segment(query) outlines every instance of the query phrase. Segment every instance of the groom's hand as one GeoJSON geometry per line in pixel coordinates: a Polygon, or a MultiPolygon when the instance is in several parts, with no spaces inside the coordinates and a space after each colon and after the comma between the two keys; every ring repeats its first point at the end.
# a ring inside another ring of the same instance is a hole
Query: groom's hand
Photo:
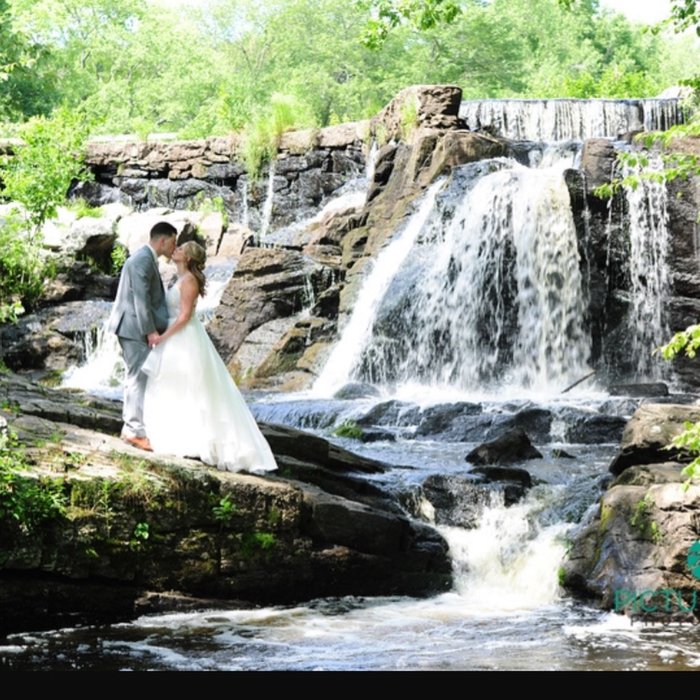
{"type": "Polygon", "coordinates": [[[149,348],[154,348],[158,343],[160,339],[159,333],[154,331],[154,332],[147,334],[147,341],[149,348]]]}

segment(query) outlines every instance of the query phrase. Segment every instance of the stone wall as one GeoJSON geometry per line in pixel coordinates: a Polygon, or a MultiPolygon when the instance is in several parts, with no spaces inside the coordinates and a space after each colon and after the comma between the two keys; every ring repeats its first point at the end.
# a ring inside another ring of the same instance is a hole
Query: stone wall
{"type": "Polygon", "coordinates": [[[277,156],[271,164],[267,164],[259,180],[250,178],[244,165],[240,138],[233,136],[184,141],[125,141],[121,140],[93,141],[88,143],[87,162],[95,177],[95,182],[79,184],[72,193],[95,205],[118,201],[140,210],[161,207],[176,209],[196,209],[207,200],[219,198],[231,222],[243,223],[256,232],[260,230],[263,205],[271,185],[274,195],[271,223],[274,227],[284,226],[314,214],[323,202],[346,182],[363,171],[365,163],[365,140],[369,129],[366,121],[321,129],[290,132],[282,135],[277,156]]]}

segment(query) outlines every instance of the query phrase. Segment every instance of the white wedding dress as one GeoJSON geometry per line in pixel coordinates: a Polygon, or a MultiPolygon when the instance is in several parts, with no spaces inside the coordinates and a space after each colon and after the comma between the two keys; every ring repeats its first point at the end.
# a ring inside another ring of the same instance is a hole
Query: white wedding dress
{"type": "MultiPolygon", "coordinates": [[[[144,420],[146,431],[154,451],[180,456],[197,457],[205,463],[223,470],[259,473],[278,469],[269,445],[259,429],[241,394],[206,332],[200,320],[194,314],[184,327],[151,351],[143,369],[149,376],[144,401],[144,420]]],[[[165,293],[171,325],[180,312],[179,281],[165,293]]]]}

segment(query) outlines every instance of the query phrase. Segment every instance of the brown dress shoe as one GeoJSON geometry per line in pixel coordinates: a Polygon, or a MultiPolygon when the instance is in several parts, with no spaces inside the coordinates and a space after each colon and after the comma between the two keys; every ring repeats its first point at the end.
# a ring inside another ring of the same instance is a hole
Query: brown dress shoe
{"type": "Polygon", "coordinates": [[[122,440],[126,443],[135,447],[142,450],[149,451],[153,451],[153,449],[148,438],[144,436],[130,436],[122,435],[122,440]]]}

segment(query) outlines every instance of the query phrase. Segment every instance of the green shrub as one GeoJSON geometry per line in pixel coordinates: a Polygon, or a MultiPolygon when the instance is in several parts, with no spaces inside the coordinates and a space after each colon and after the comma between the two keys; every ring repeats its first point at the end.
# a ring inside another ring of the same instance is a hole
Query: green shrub
{"type": "Polygon", "coordinates": [[[65,513],[68,501],[64,491],[64,483],[62,479],[40,478],[28,473],[29,466],[24,450],[12,432],[0,434],[0,519],[14,521],[24,533],[30,533],[45,521],[59,517],[65,513]]]}
{"type": "Polygon", "coordinates": [[[241,554],[245,557],[252,557],[257,555],[262,551],[272,550],[276,546],[277,542],[276,537],[273,532],[255,531],[254,532],[245,533],[242,538],[241,547],[241,554]]]}
{"type": "Polygon", "coordinates": [[[0,323],[13,322],[41,296],[46,278],[52,274],[51,266],[42,257],[37,237],[31,235],[20,215],[11,215],[0,223],[0,323]]]}
{"type": "Polygon", "coordinates": [[[257,113],[249,122],[242,134],[242,146],[241,153],[248,175],[251,180],[259,179],[264,164],[274,158],[277,152],[282,134],[293,127],[312,126],[312,120],[299,101],[291,96],[276,93],[272,97],[267,108],[257,113]]]}
{"type": "Polygon", "coordinates": [[[400,112],[400,123],[401,135],[404,140],[409,140],[413,132],[416,128],[418,124],[418,104],[415,96],[409,95],[401,105],[400,112]]]}
{"type": "Polygon", "coordinates": [[[219,213],[222,218],[222,224],[224,229],[228,228],[229,222],[229,217],[222,196],[206,197],[203,192],[199,192],[195,197],[192,203],[191,207],[204,216],[207,216],[214,213],[219,213]]]}
{"type": "Polygon", "coordinates": [[[218,504],[212,507],[214,519],[222,525],[229,524],[238,511],[238,506],[230,500],[230,495],[227,495],[219,500],[218,504]]]}
{"type": "Polygon", "coordinates": [[[129,544],[130,549],[135,550],[139,550],[142,546],[146,544],[150,536],[150,530],[148,522],[138,522],[135,526],[129,544]]]}
{"type": "Polygon", "coordinates": [[[88,180],[92,176],[83,163],[85,143],[89,132],[89,125],[79,111],[60,108],[49,118],[36,116],[21,126],[18,134],[24,143],[17,147],[15,156],[3,156],[0,162],[0,178],[4,185],[3,198],[20,203],[25,207],[30,224],[37,230],[46,219],[55,216],[57,206],[65,203],[67,191],[74,180],[88,180]]]}
{"type": "Polygon", "coordinates": [[[345,437],[355,439],[359,439],[362,435],[362,429],[353,421],[346,420],[333,430],[333,435],[340,437],[345,437]]]}
{"type": "MultiPolygon", "coordinates": [[[[692,480],[700,476],[700,423],[684,422],[684,430],[673,439],[671,445],[667,446],[668,450],[674,448],[686,451],[693,459],[681,472],[686,477],[685,488],[688,488],[692,480]]],[[[695,358],[700,344],[700,325],[695,324],[690,326],[683,331],[676,333],[666,345],[654,350],[661,354],[664,359],[671,360],[681,353],[690,358],[695,358]]]]}
{"type": "Polygon", "coordinates": [[[646,493],[644,498],[638,501],[630,518],[630,524],[639,531],[644,538],[658,544],[663,540],[663,534],[657,522],[650,517],[656,503],[650,493],[646,493]]]}
{"type": "Polygon", "coordinates": [[[103,211],[102,207],[91,207],[84,198],[78,198],[71,201],[68,208],[75,213],[77,219],[89,217],[90,218],[99,218],[103,215],[103,211]]]}
{"type": "Polygon", "coordinates": [[[113,248],[110,255],[111,261],[111,273],[116,276],[120,273],[125,263],[128,256],[128,251],[126,247],[120,244],[116,244],[113,248]]]}

